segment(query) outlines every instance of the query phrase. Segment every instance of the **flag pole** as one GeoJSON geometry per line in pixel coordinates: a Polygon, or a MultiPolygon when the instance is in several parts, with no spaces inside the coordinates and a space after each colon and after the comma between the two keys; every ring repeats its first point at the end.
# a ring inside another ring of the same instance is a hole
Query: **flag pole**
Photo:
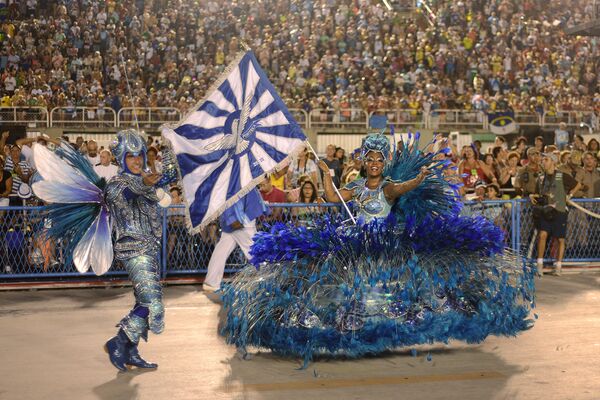
{"type": "MultiPolygon", "coordinates": [[[[355,225],[356,225],[356,221],[349,208],[347,204],[344,200],[341,194],[338,189],[332,181],[332,183],[334,189],[350,218],[355,225]]],[[[317,163],[320,161],[318,155],[308,140],[305,141],[310,150],[315,156],[317,163]]]]}

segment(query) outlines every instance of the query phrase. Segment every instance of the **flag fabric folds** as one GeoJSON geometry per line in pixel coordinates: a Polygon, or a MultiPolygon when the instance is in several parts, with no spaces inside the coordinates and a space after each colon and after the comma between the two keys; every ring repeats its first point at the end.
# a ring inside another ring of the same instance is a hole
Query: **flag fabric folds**
{"type": "Polygon", "coordinates": [[[190,230],[195,233],[201,230],[221,213],[258,184],[266,174],[284,165],[288,158],[300,150],[306,138],[301,128],[292,116],[261,68],[252,52],[246,52],[240,54],[227,68],[220,78],[207,93],[206,97],[199,103],[175,126],[162,127],[162,135],[170,144],[176,157],[179,168],[190,230]]]}

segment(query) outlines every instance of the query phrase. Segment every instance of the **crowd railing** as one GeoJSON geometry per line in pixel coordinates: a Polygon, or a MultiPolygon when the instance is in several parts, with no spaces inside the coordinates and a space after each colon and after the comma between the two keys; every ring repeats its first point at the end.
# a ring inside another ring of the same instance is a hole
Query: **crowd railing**
{"type": "Polygon", "coordinates": [[[378,109],[369,113],[369,121],[374,116],[384,116],[387,118],[387,122],[399,127],[404,127],[425,128],[425,120],[423,111],[414,109],[378,109]]]}
{"type": "MultiPolygon", "coordinates": [[[[26,124],[33,127],[58,127],[71,128],[76,127],[117,128],[138,126],[143,129],[157,129],[164,124],[173,124],[179,122],[184,115],[179,109],[171,107],[123,107],[117,112],[109,107],[84,107],[66,106],[53,108],[49,111],[44,107],[0,107],[0,121],[12,124],[26,124]]],[[[486,131],[489,127],[487,115],[480,110],[437,109],[426,111],[415,109],[378,109],[369,111],[358,108],[336,109],[315,109],[308,111],[298,108],[289,108],[290,112],[302,128],[368,128],[372,116],[386,116],[388,122],[400,127],[409,127],[415,129],[424,128],[438,130],[478,129],[486,131]]],[[[557,127],[563,121],[570,129],[584,126],[593,131],[600,132],[600,115],[593,110],[574,110],[539,113],[515,111],[514,116],[516,124],[524,126],[557,127]]]]}
{"type": "MultiPolygon", "coordinates": [[[[72,263],[66,263],[63,245],[60,241],[47,240],[41,233],[44,226],[44,207],[0,207],[0,281],[27,280],[42,278],[92,277],[94,273],[79,274],[72,263]]],[[[181,204],[162,210],[162,246],[159,260],[161,277],[204,274],[215,246],[221,236],[218,224],[211,224],[202,233],[193,235],[188,232],[184,219],[185,210],[181,204]]],[[[534,225],[531,204],[527,199],[474,202],[465,202],[463,210],[464,215],[482,215],[493,221],[506,232],[504,245],[533,261],[537,258],[537,232],[534,225]]],[[[600,220],[590,216],[577,209],[571,209],[569,213],[564,262],[600,262],[600,220]]],[[[264,230],[275,222],[292,223],[309,227],[317,216],[327,214],[346,213],[339,204],[323,204],[288,203],[284,204],[270,204],[272,215],[257,222],[257,230],[264,230]]],[[[234,272],[246,265],[244,256],[238,247],[227,260],[226,272],[234,272]]],[[[600,214],[600,199],[574,199],[574,201],[589,211],[600,214]]],[[[116,261],[106,276],[126,275],[126,271],[120,262],[116,261]]],[[[549,241],[545,258],[556,258],[557,247],[549,241]]]]}
{"type": "Polygon", "coordinates": [[[357,108],[351,108],[347,109],[340,109],[336,110],[332,109],[314,109],[309,112],[309,122],[311,128],[320,127],[349,127],[351,126],[368,128],[369,124],[368,114],[365,110],[357,108]]]}
{"type": "Polygon", "coordinates": [[[548,112],[544,113],[542,121],[542,125],[545,127],[558,127],[561,123],[565,123],[570,128],[577,127],[581,127],[581,124],[586,124],[593,130],[594,128],[598,129],[598,117],[593,110],[583,110],[579,111],[570,111],[548,112]]]}
{"type": "Polygon", "coordinates": [[[67,106],[65,107],[56,107],[51,110],[50,114],[49,127],[56,127],[68,128],[79,127],[95,127],[99,128],[106,127],[112,127],[116,126],[116,113],[111,107],[73,107],[67,106]]]}
{"type": "Polygon", "coordinates": [[[179,109],[170,107],[122,107],[117,114],[117,123],[116,127],[122,128],[126,127],[157,128],[164,124],[174,124],[181,120],[182,114],[179,109]]]}
{"type": "Polygon", "coordinates": [[[0,107],[0,120],[4,123],[24,124],[28,126],[36,127],[40,126],[45,127],[50,127],[50,117],[47,108],[43,107],[27,107],[0,107]]]}

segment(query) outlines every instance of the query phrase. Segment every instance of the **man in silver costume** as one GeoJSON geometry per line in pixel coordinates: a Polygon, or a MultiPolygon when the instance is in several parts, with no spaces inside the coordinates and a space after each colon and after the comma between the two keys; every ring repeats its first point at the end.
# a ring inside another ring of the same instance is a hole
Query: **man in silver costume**
{"type": "Polygon", "coordinates": [[[119,174],[109,181],[105,190],[105,199],[110,210],[115,238],[114,246],[115,258],[125,265],[133,285],[136,303],[133,308],[117,325],[119,329],[117,335],[107,341],[105,347],[111,362],[117,369],[124,371],[129,367],[155,369],[159,365],[145,361],[140,357],[137,347],[140,339],[147,340],[148,331],[158,334],[164,330],[164,310],[161,285],[159,279],[158,253],[160,248],[161,226],[160,210],[155,186],[159,180],[159,175],[145,172],[147,150],[145,141],[135,130],[126,130],[118,133],[117,138],[111,146],[111,150],[119,165],[119,174]]]}

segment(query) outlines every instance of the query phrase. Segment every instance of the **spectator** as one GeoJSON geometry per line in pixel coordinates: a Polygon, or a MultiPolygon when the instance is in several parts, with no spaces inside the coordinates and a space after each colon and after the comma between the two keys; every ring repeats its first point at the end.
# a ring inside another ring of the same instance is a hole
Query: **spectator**
{"type": "Polygon", "coordinates": [[[99,176],[104,178],[107,182],[114,176],[118,174],[118,167],[114,164],[111,163],[112,155],[110,151],[106,149],[101,150],[99,156],[100,162],[94,166],[94,170],[99,176]]]}
{"type": "Polygon", "coordinates": [[[158,154],[158,150],[154,147],[150,147],[149,149],[148,147],[147,158],[147,166],[151,171],[151,172],[155,174],[159,174],[162,173],[162,163],[157,159],[158,154]]]}
{"type": "Polygon", "coordinates": [[[278,171],[273,172],[270,176],[271,182],[273,186],[283,191],[285,190],[287,183],[287,174],[289,170],[289,164],[284,167],[278,171]]]}
{"type": "Polygon", "coordinates": [[[0,206],[9,206],[9,197],[12,191],[12,176],[10,172],[4,169],[5,164],[4,157],[0,155],[0,206]]]}
{"type": "Polygon", "coordinates": [[[98,146],[95,140],[89,140],[86,146],[87,150],[86,157],[92,166],[97,166],[100,162],[100,157],[98,153],[98,146]]]}
{"type": "Polygon", "coordinates": [[[348,164],[345,168],[342,174],[342,187],[356,179],[360,176],[362,167],[362,162],[360,158],[360,148],[354,151],[348,164]]]}
{"type": "Polygon", "coordinates": [[[535,147],[530,147],[527,151],[527,165],[519,169],[517,175],[514,185],[520,195],[527,196],[536,192],[537,179],[541,173],[541,167],[540,162],[541,156],[539,151],[535,147]]]}
{"type": "Polygon", "coordinates": [[[544,140],[542,136],[536,136],[534,140],[534,148],[541,154],[544,150],[544,140]]]}
{"type": "Polygon", "coordinates": [[[318,182],[317,167],[315,162],[308,157],[308,150],[305,148],[297,154],[297,159],[291,162],[287,172],[288,176],[288,185],[287,190],[299,187],[298,178],[303,175],[308,175],[312,179],[315,184],[318,182]]]}
{"type": "Polygon", "coordinates": [[[587,151],[590,151],[596,157],[597,157],[599,152],[600,152],[600,142],[598,142],[595,138],[591,138],[593,139],[590,139],[587,145],[587,151]]]}
{"type": "Polygon", "coordinates": [[[566,204],[567,198],[580,189],[580,184],[572,177],[568,174],[563,173],[555,169],[559,159],[555,154],[549,153],[544,153],[542,160],[544,174],[538,179],[536,191],[528,195],[534,207],[534,215],[537,229],[539,230],[538,253],[537,264],[538,272],[543,275],[543,260],[546,244],[548,237],[553,237],[557,239],[559,243],[558,252],[555,268],[555,273],[560,276],[562,268],[562,261],[564,256],[565,246],[565,239],[567,226],[567,211],[566,204]]]}
{"type": "Polygon", "coordinates": [[[566,129],[566,123],[562,122],[559,124],[559,128],[554,131],[554,145],[561,151],[566,149],[569,143],[569,133],[566,129]]]}
{"type": "Polygon", "coordinates": [[[471,146],[465,146],[463,149],[463,158],[458,167],[459,176],[463,178],[464,189],[474,189],[477,182],[482,181],[491,183],[493,176],[491,170],[480,160],[476,158],[476,154],[471,146]]]}
{"type": "Polygon", "coordinates": [[[499,160],[498,164],[503,166],[500,166],[500,175],[499,183],[501,188],[510,190],[511,194],[515,195],[514,191],[513,191],[516,178],[518,171],[518,164],[520,157],[517,152],[512,152],[508,153],[503,148],[498,147],[494,149],[501,149],[497,151],[499,160]],[[503,153],[507,153],[506,158],[506,162],[501,164],[500,161],[505,157],[503,153]]]}
{"type": "Polygon", "coordinates": [[[298,179],[298,184],[299,186],[293,189],[286,191],[286,198],[288,202],[293,203],[297,203],[301,200],[300,199],[301,188],[304,182],[312,179],[307,175],[301,175],[298,179]]]}
{"type": "Polygon", "coordinates": [[[489,153],[487,153],[483,155],[482,159],[486,167],[486,170],[489,171],[489,174],[486,174],[487,178],[492,182],[489,183],[498,183],[496,171],[497,171],[498,168],[495,160],[493,154],[489,153]]]}
{"type": "Polygon", "coordinates": [[[528,143],[526,138],[525,137],[521,137],[517,139],[516,145],[517,146],[513,149],[518,152],[521,160],[526,160],[526,152],[528,148],[528,143]]]}
{"type": "MultiPolygon", "coordinates": [[[[286,203],[286,196],[284,192],[274,187],[271,182],[270,177],[266,177],[258,186],[263,200],[268,204],[286,203]]],[[[272,212],[270,216],[265,218],[269,221],[278,221],[282,220],[283,214],[283,209],[280,207],[271,207],[272,212]]]]}
{"type": "Polygon", "coordinates": [[[335,158],[337,158],[342,166],[343,167],[346,163],[346,158],[345,151],[344,149],[340,147],[336,147],[335,158]]]}
{"type": "MultiPolygon", "coordinates": [[[[321,204],[325,202],[319,196],[316,187],[311,180],[306,180],[300,187],[299,203],[315,204],[321,204]]],[[[309,220],[313,219],[323,210],[319,207],[295,207],[292,212],[296,217],[299,221],[303,221],[303,223],[307,224],[309,220]]]]}
{"type": "Polygon", "coordinates": [[[23,201],[18,195],[21,184],[27,184],[32,173],[32,169],[26,161],[21,159],[21,147],[15,144],[10,147],[10,158],[7,158],[5,162],[4,169],[10,172],[12,176],[12,189],[9,198],[9,202],[10,206],[23,206],[23,201]]]}
{"type": "Polygon", "coordinates": [[[486,200],[500,200],[500,190],[497,184],[493,183],[492,184],[488,184],[486,187],[486,197],[485,195],[486,200]]]}
{"type": "Polygon", "coordinates": [[[80,151],[84,148],[84,139],[82,136],[78,136],[76,139],[75,146],[76,149],[80,151]]]}
{"type": "Polygon", "coordinates": [[[496,136],[494,142],[494,147],[498,147],[497,146],[505,149],[505,150],[509,149],[507,147],[506,139],[504,137],[500,136],[496,136]]]}
{"type": "Polygon", "coordinates": [[[582,136],[578,134],[575,134],[572,146],[572,150],[583,152],[587,150],[587,147],[582,136]]]}
{"type": "Polygon", "coordinates": [[[569,154],[565,161],[566,161],[564,165],[562,165],[559,169],[564,172],[567,173],[573,177],[576,177],[582,169],[582,152],[578,150],[572,150],[569,154]]]}
{"type": "MultiPolygon", "coordinates": [[[[336,156],[336,145],[331,144],[326,147],[326,156],[323,160],[328,167],[329,168],[329,172],[333,180],[334,185],[339,188],[341,180],[342,170],[342,165],[339,160],[336,156]]],[[[321,172],[321,177],[323,180],[323,172],[321,172]]]]}
{"type": "Polygon", "coordinates": [[[576,181],[580,183],[582,187],[580,192],[575,193],[575,197],[596,198],[600,197],[600,173],[597,169],[598,161],[593,152],[585,152],[584,154],[583,161],[584,167],[577,172],[576,181]]]}

